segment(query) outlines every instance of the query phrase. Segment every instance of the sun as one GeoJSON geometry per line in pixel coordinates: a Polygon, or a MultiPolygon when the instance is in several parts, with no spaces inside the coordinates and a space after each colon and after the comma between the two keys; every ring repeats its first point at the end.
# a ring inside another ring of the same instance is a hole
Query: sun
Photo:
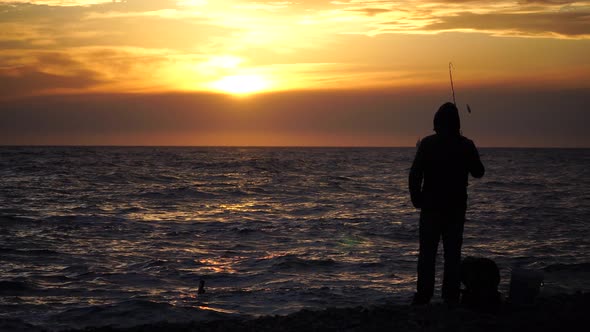
{"type": "Polygon", "coordinates": [[[215,90],[227,93],[238,95],[245,95],[263,91],[269,88],[270,84],[268,80],[261,76],[257,75],[235,75],[231,76],[226,76],[217,81],[211,84],[215,90]]]}

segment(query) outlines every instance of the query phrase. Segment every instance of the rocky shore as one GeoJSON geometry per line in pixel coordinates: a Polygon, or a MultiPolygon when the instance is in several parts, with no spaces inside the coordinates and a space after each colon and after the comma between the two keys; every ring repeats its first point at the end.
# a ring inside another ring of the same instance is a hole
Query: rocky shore
{"type": "MultiPolygon", "coordinates": [[[[270,331],[291,332],[314,331],[536,331],[567,331],[586,330],[590,325],[590,293],[578,293],[569,295],[558,295],[539,299],[532,305],[517,306],[506,303],[496,312],[483,312],[459,306],[451,308],[443,304],[433,304],[424,306],[388,305],[368,307],[342,308],[330,308],[318,311],[304,310],[285,316],[268,316],[256,318],[233,318],[218,320],[183,323],[172,323],[164,322],[127,328],[102,327],[98,328],[89,328],[76,331],[95,332],[115,332],[198,331],[270,331]]],[[[0,321],[0,330],[11,331],[11,326],[17,330],[26,330],[26,326],[8,320],[0,321]]]]}

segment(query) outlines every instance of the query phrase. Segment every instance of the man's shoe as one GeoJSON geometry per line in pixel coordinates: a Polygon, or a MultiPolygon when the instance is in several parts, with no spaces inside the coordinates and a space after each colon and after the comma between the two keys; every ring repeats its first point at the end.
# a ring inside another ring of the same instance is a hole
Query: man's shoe
{"type": "Polygon", "coordinates": [[[426,305],[430,303],[430,297],[428,297],[418,293],[415,293],[412,301],[411,305],[414,306],[426,305]]]}
{"type": "Polygon", "coordinates": [[[445,304],[446,304],[448,308],[453,309],[459,306],[460,304],[460,300],[457,298],[447,298],[443,299],[443,300],[445,304]]]}

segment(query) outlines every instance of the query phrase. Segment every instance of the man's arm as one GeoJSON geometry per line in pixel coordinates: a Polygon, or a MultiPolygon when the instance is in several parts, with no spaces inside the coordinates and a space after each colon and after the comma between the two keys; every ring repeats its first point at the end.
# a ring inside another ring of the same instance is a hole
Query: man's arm
{"type": "Polygon", "coordinates": [[[409,176],[409,189],[412,203],[415,208],[421,208],[422,204],[422,183],[423,179],[424,165],[423,150],[422,145],[419,145],[418,150],[415,157],[412,165],[409,176]]]}
{"type": "Polygon", "coordinates": [[[480,157],[477,149],[472,141],[470,141],[472,150],[469,165],[469,171],[472,176],[476,178],[482,178],[485,172],[485,169],[480,159],[480,157]]]}

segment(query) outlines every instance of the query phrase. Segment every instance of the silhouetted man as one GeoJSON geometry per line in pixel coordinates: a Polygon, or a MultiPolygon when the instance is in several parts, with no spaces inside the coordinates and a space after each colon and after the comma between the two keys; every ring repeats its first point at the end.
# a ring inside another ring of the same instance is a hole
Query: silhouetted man
{"type": "Polygon", "coordinates": [[[467,196],[468,173],[477,178],[484,176],[484,167],[480,160],[478,152],[473,142],[460,134],[460,120],[457,108],[453,103],[444,103],[434,115],[434,130],[436,134],[424,138],[420,143],[409,176],[409,186],[412,204],[417,208],[421,209],[419,231],[419,252],[417,292],[414,297],[413,304],[427,304],[433,295],[435,279],[435,261],[439,240],[442,236],[444,253],[444,273],[442,291],[442,296],[445,302],[451,304],[458,304],[460,293],[460,265],[467,196]]]}

